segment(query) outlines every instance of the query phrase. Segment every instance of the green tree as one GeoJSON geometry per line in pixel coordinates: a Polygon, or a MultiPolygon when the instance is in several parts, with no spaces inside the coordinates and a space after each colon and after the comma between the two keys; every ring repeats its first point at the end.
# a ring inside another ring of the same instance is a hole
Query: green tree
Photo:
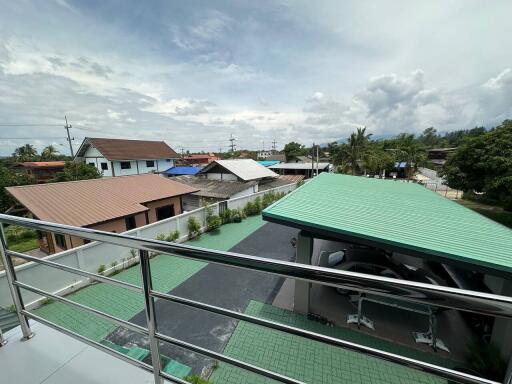
{"type": "Polygon", "coordinates": [[[364,159],[367,157],[370,146],[370,140],[372,134],[366,133],[366,127],[361,128],[357,128],[357,131],[352,133],[348,139],[346,144],[341,145],[339,157],[340,163],[339,167],[342,173],[350,173],[353,175],[360,174],[364,169],[364,159]]]}
{"type": "Polygon", "coordinates": [[[291,142],[286,144],[284,148],[284,152],[286,160],[287,161],[291,160],[294,156],[299,156],[308,154],[307,153],[307,149],[302,144],[295,142],[291,142]]]}
{"type": "Polygon", "coordinates": [[[414,175],[418,168],[426,163],[426,154],[424,148],[418,140],[416,140],[414,134],[401,133],[397,138],[397,148],[396,155],[398,161],[403,161],[407,162],[407,177],[410,178],[414,175]]]}
{"type": "Polygon", "coordinates": [[[462,190],[466,192],[483,192],[488,199],[496,200],[503,204],[506,209],[512,210],[512,120],[505,120],[501,125],[487,132],[468,138],[447,161],[443,168],[442,174],[446,177],[447,183],[450,187],[462,190]]]}
{"type": "Polygon", "coordinates": [[[429,148],[433,148],[439,145],[441,139],[440,138],[437,133],[437,130],[433,127],[429,127],[423,131],[422,135],[420,135],[418,139],[420,143],[422,143],[425,147],[429,148]]]}
{"type": "Polygon", "coordinates": [[[30,184],[34,181],[29,176],[24,173],[20,173],[9,169],[3,166],[0,166],[0,212],[4,212],[11,207],[16,204],[16,200],[8,193],[5,187],[16,186],[30,184]]]}
{"type": "Polygon", "coordinates": [[[12,155],[12,156],[16,161],[21,162],[33,161],[36,160],[37,155],[37,151],[32,144],[26,144],[17,148],[16,148],[12,155]]]}
{"type": "Polygon", "coordinates": [[[55,160],[59,154],[59,153],[56,148],[52,145],[48,145],[50,146],[45,147],[41,153],[41,160],[44,161],[48,161],[55,160]]]}
{"type": "Polygon", "coordinates": [[[54,182],[73,181],[99,178],[103,175],[93,166],[83,163],[68,161],[65,164],[64,171],[57,173],[55,179],[51,180],[54,182]]]}

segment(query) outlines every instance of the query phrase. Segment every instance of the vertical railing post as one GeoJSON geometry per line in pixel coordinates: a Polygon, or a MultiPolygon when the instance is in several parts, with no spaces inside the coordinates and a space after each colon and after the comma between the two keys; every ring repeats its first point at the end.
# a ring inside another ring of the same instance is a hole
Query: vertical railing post
{"type": "Polygon", "coordinates": [[[13,300],[23,336],[22,340],[27,340],[33,337],[34,335],[30,328],[28,318],[21,313],[25,309],[20,289],[12,283],[16,280],[16,275],[12,259],[6,254],[7,246],[3,229],[3,224],[0,222],[0,255],[4,264],[7,281],[13,300]]]}
{"type": "Polygon", "coordinates": [[[1,328],[0,329],[0,347],[4,346],[7,342],[3,335],[1,328]]]}
{"type": "Polygon", "coordinates": [[[151,275],[149,255],[148,251],[143,250],[139,250],[139,255],[143,285],[143,289],[145,304],[145,311],[149,336],[149,340],[154,378],[155,384],[163,384],[163,380],[160,374],[161,370],[161,362],[158,341],[155,336],[157,328],[154,298],[150,293],[152,289],[152,279],[151,275]]]}

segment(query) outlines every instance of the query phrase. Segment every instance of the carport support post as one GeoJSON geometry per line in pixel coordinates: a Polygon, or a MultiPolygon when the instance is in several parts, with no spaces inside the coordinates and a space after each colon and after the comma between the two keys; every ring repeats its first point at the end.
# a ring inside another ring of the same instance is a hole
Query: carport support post
{"type": "MultiPolygon", "coordinates": [[[[311,284],[305,281],[295,280],[294,305],[294,311],[298,313],[307,315],[309,312],[310,290],[311,284]]],[[[301,231],[298,236],[296,252],[296,263],[311,265],[312,258],[313,244],[314,239],[312,237],[308,237],[301,231]]]]}

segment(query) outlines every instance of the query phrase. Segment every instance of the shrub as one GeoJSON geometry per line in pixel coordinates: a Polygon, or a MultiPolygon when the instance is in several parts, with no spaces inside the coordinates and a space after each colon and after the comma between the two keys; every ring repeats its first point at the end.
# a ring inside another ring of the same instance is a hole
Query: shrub
{"type": "Polygon", "coordinates": [[[162,241],[166,241],[166,235],[162,233],[161,233],[157,235],[155,239],[158,240],[162,241]]]}
{"type": "Polygon", "coordinates": [[[113,261],[111,264],[111,267],[114,268],[117,266],[117,261],[113,261]]]}
{"type": "Polygon", "coordinates": [[[185,380],[192,384],[212,384],[211,382],[205,379],[204,379],[197,375],[189,375],[185,377],[185,380]]]}
{"type": "Polygon", "coordinates": [[[244,212],[246,216],[252,216],[260,214],[262,207],[262,201],[260,196],[258,196],[253,202],[249,201],[245,206],[244,208],[244,212]]]}
{"type": "Polygon", "coordinates": [[[188,235],[190,240],[201,235],[201,226],[199,222],[195,217],[192,216],[188,218],[187,222],[187,226],[189,233],[188,235]]]}
{"type": "Polygon", "coordinates": [[[98,275],[99,274],[103,274],[105,272],[106,268],[107,267],[103,264],[100,264],[97,270],[98,275]]]}
{"type": "Polygon", "coordinates": [[[171,233],[167,236],[166,241],[171,242],[175,242],[179,239],[180,235],[179,229],[174,231],[170,232],[171,233]]]}
{"type": "Polygon", "coordinates": [[[233,221],[233,216],[236,211],[237,210],[231,210],[227,208],[219,214],[219,216],[223,224],[229,223],[233,221]]]}
{"type": "Polygon", "coordinates": [[[222,224],[220,217],[216,215],[212,215],[207,217],[207,230],[210,231],[218,230],[222,224]]]}
{"type": "Polygon", "coordinates": [[[44,298],[41,302],[42,305],[47,305],[52,303],[56,301],[52,298],[44,298]]]}
{"type": "Polygon", "coordinates": [[[130,251],[130,255],[132,259],[135,258],[136,258],[137,254],[138,253],[136,249],[131,249],[130,251]]]}

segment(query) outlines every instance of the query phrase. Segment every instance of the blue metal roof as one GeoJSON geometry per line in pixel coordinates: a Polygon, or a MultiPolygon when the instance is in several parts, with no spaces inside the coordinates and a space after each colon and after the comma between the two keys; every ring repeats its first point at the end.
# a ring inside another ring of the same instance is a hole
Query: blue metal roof
{"type": "Polygon", "coordinates": [[[266,167],[272,166],[277,164],[281,162],[280,161],[270,160],[262,160],[260,161],[256,161],[260,164],[266,167]]]}
{"type": "Polygon", "coordinates": [[[162,173],[170,175],[194,175],[198,173],[201,169],[202,168],[196,167],[172,167],[168,169],[162,172],[162,173]]]}
{"type": "Polygon", "coordinates": [[[403,162],[395,162],[395,168],[405,168],[409,165],[407,164],[409,163],[401,161],[403,162]]]}

